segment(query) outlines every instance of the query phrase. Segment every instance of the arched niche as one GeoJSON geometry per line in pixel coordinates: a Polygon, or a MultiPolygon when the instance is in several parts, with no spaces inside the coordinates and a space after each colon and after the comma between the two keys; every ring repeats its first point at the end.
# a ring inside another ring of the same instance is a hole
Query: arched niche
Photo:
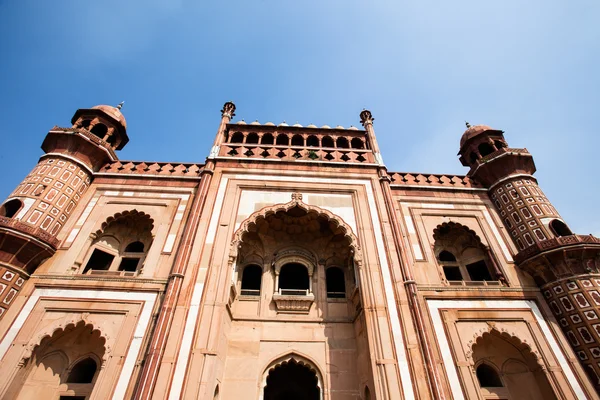
{"type": "Polygon", "coordinates": [[[21,367],[13,379],[5,395],[6,398],[29,398],[43,391],[45,398],[58,398],[64,396],[73,396],[87,398],[92,395],[94,388],[108,355],[109,350],[106,346],[106,339],[99,330],[89,323],[82,320],[76,322],[70,322],[63,326],[47,328],[29,342],[20,364],[21,367]]]}
{"type": "Polygon", "coordinates": [[[524,342],[517,337],[506,332],[501,332],[496,329],[491,329],[476,338],[469,354],[474,366],[475,383],[484,398],[494,395],[498,398],[505,398],[511,400],[550,400],[557,399],[542,361],[532,349],[530,345],[524,342]],[[492,379],[484,380],[483,385],[479,378],[478,369],[484,364],[491,370],[496,373],[499,382],[492,379]]]}
{"type": "MultiPolygon", "coordinates": [[[[303,370],[314,377],[315,381],[315,386],[318,391],[319,392],[315,395],[313,391],[313,397],[308,397],[304,400],[323,400],[324,384],[323,376],[320,369],[317,365],[315,361],[304,355],[302,355],[296,352],[291,352],[270,362],[268,366],[264,369],[259,390],[259,400],[272,400],[273,398],[269,396],[268,389],[269,378],[280,369],[290,366],[299,367],[298,370],[303,370]]],[[[288,382],[288,383],[293,389],[293,382],[288,382]]]]}

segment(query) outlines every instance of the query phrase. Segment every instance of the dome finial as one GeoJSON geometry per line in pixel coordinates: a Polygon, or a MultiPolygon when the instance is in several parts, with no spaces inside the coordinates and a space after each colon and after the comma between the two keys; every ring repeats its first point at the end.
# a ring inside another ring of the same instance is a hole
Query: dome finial
{"type": "Polygon", "coordinates": [[[123,101],[119,103],[116,108],[119,110],[121,110],[124,104],[124,101],[123,101]]]}
{"type": "Polygon", "coordinates": [[[471,125],[469,122],[465,121],[465,124],[468,129],[469,127],[470,129],[471,125]]]}

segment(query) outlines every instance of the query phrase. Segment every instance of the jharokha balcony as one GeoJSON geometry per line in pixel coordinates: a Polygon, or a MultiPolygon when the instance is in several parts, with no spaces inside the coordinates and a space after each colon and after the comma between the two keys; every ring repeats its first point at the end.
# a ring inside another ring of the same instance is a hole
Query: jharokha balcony
{"type": "Polygon", "coordinates": [[[276,126],[271,123],[261,124],[254,122],[250,124],[241,121],[233,124],[228,124],[224,143],[220,147],[218,156],[232,158],[286,161],[327,162],[367,164],[375,164],[375,159],[366,141],[366,132],[355,127],[346,128],[339,126],[332,128],[326,125],[319,128],[312,124],[305,127],[298,124],[290,126],[285,123],[276,126]]]}

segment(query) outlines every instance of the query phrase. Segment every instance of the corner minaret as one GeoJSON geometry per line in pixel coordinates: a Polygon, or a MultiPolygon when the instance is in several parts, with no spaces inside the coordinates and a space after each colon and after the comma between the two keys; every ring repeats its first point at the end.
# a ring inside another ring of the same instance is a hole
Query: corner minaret
{"type": "Polygon", "coordinates": [[[45,153],[36,166],[0,207],[0,276],[10,277],[10,287],[3,291],[0,297],[0,318],[24,283],[43,261],[54,254],[59,244],[57,237],[92,181],[94,172],[98,171],[104,164],[118,159],[114,151],[123,148],[128,141],[125,118],[118,107],[101,105],[88,109],[78,109],[72,119],[72,126],[68,128],[55,127],[50,130],[41,146],[45,153]]]}
{"type": "Polygon", "coordinates": [[[525,149],[509,148],[502,132],[484,125],[470,126],[467,122],[467,129],[461,138],[459,156],[463,165],[470,167],[468,176],[488,187],[488,194],[495,205],[505,226],[518,250],[515,260],[519,267],[530,274],[541,288],[548,303],[580,360],[595,384],[596,389],[600,394],[600,366],[596,361],[600,356],[600,239],[590,235],[574,235],[565,222],[540,189],[536,180],[532,175],[536,170],[532,155],[525,149]]]}

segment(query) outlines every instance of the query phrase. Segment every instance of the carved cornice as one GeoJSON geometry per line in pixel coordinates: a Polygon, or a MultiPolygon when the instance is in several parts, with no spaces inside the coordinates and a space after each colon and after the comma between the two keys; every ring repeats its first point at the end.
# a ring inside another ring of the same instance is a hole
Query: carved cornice
{"type": "Polygon", "coordinates": [[[274,294],[273,299],[276,304],[278,312],[293,313],[298,313],[307,314],[310,310],[311,305],[314,303],[314,295],[310,294],[305,296],[285,295],[274,294]]]}
{"type": "Polygon", "coordinates": [[[560,248],[564,248],[577,245],[591,245],[600,249],[600,239],[592,235],[572,235],[566,236],[558,237],[534,243],[534,244],[518,253],[515,257],[515,263],[521,263],[544,252],[551,251],[560,248]]]}
{"type": "Polygon", "coordinates": [[[60,242],[56,237],[50,234],[38,227],[13,219],[0,216],[0,228],[2,227],[12,229],[28,235],[33,237],[36,239],[41,241],[45,244],[49,245],[53,250],[57,249],[60,242]]]}

